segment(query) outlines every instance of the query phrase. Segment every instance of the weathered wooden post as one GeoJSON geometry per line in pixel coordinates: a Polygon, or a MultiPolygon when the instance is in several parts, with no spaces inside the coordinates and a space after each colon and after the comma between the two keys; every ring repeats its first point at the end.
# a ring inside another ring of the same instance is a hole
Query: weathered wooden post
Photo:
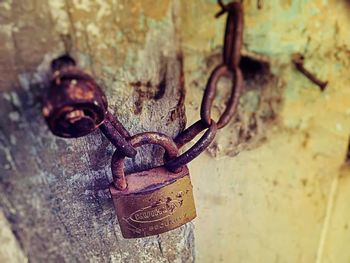
{"type": "MultiPolygon", "coordinates": [[[[69,50],[82,67],[93,75],[104,88],[112,111],[132,133],[148,130],[162,132],[173,137],[184,124],[184,93],[181,51],[178,44],[176,17],[177,10],[176,1],[109,1],[31,1],[1,1],[0,6],[0,92],[0,207],[15,234],[23,254],[32,262],[164,262],[171,261],[192,262],[194,257],[192,225],[187,225],[162,236],[133,240],[126,240],[122,238],[108,190],[108,185],[111,180],[110,160],[114,147],[98,132],[78,139],[63,139],[53,136],[48,130],[41,115],[41,98],[45,87],[46,75],[51,59],[69,50]]],[[[145,148],[138,156],[135,163],[128,162],[128,169],[142,165],[150,166],[161,163],[161,155],[149,155],[150,151],[158,152],[159,148],[145,148]]]]}

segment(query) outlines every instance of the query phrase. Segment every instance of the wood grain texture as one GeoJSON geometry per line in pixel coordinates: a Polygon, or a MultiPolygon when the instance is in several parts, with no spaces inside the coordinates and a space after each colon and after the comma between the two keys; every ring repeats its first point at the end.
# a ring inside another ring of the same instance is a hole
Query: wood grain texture
{"type": "MultiPolygon", "coordinates": [[[[80,65],[94,75],[105,90],[111,109],[133,134],[148,130],[162,132],[173,137],[185,125],[184,106],[184,93],[181,51],[179,47],[176,31],[177,23],[175,19],[177,10],[176,2],[164,1],[158,7],[146,1],[19,1],[1,1],[0,16],[0,91],[0,205],[24,253],[31,262],[192,262],[194,258],[194,244],[192,223],[160,236],[134,240],[126,240],[122,238],[108,189],[108,185],[111,180],[110,161],[114,148],[99,132],[77,139],[61,139],[50,134],[41,116],[40,103],[47,79],[46,74],[50,60],[65,51],[61,35],[71,38],[71,52],[77,59],[80,65]]],[[[139,170],[161,163],[161,150],[156,147],[144,147],[134,162],[127,161],[127,170],[139,170]]]]}

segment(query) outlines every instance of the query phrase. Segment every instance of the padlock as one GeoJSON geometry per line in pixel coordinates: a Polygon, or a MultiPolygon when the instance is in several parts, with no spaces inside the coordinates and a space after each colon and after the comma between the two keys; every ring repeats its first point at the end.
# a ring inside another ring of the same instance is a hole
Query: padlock
{"type": "MultiPolygon", "coordinates": [[[[124,238],[139,238],[163,233],[174,229],[192,220],[196,217],[196,213],[191,183],[188,169],[185,165],[175,172],[170,172],[163,166],[161,166],[144,171],[129,174],[125,176],[124,171],[124,163],[125,157],[116,151],[113,156],[112,161],[112,173],[115,181],[110,185],[110,191],[118,219],[122,234],[124,238]]],[[[129,142],[135,147],[147,144],[157,144],[162,146],[167,152],[167,158],[171,159],[176,157],[178,152],[178,148],[171,138],[163,134],[147,132],[149,133],[142,133],[130,138],[129,142]]]]}
{"type": "Polygon", "coordinates": [[[68,55],[64,55],[54,60],[51,65],[53,73],[51,83],[45,98],[42,111],[50,129],[55,135],[68,138],[84,136],[96,129],[103,123],[107,110],[107,100],[102,90],[92,77],[81,70],[76,65],[74,59],[68,55]]]}

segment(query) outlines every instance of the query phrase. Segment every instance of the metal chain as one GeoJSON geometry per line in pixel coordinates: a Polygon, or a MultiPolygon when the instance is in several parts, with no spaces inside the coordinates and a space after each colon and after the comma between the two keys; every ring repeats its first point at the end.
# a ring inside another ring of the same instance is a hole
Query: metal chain
{"type": "Polygon", "coordinates": [[[223,58],[223,62],[214,69],[208,81],[202,100],[200,113],[201,119],[178,135],[175,139],[175,141],[179,148],[196,137],[200,133],[204,130],[207,130],[201,138],[188,150],[184,153],[168,162],[164,165],[170,170],[174,170],[188,163],[198,156],[202,152],[207,149],[215,137],[217,130],[226,126],[236,111],[238,105],[241,92],[243,88],[243,79],[239,64],[241,56],[241,50],[243,39],[243,9],[242,4],[237,2],[224,5],[221,0],[217,0],[222,9],[216,16],[216,18],[227,12],[228,14],[224,39],[223,58]],[[232,77],[232,87],[230,97],[226,104],[226,108],[217,123],[211,118],[211,110],[213,102],[215,98],[218,81],[225,76],[232,77]]]}
{"type": "MultiPolygon", "coordinates": [[[[99,128],[116,148],[112,161],[112,170],[115,175],[116,163],[123,161],[126,156],[132,158],[137,154],[136,147],[147,143],[159,144],[167,149],[164,166],[171,171],[176,171],[191,161],[209,147],[215,137],[217,130],[226,126],[236,111],[243,86],[243,80],[242,73],[239,67],[243,37],[243,9],[242,4],[237,2],[226,4],[219,0],[217,1],[222,10],[215,16],[218,17],[228,12],[225,31],[222,63],[215,68],[209,77],[202,100],[200,113],[201,119],[172,139],[163,134],[151,132],[138,134],[131,136],[125,127],[108,111],[106,98],[97,83],[89,76],[76,68],[75,61],[69,55],[65,55],[52,62],[53,78],[49,94],[44,103],[43,114],[54,134],[64,137],[78,137],[83,136],[99,128]],[[217,122],[212,119],[211,111],[219,80],[223,77],[228,77],[232,79],[231,95],[226,103],[226,108],[217,122]],[[175,148],[179,149],[192,140],[204,130],[206,130],[200,139],[189,149],[179,156],[169,149],[175,148]],[[72,86],[76,86],[76,92],[72,92],[72,86]],[[71,72],[75,72],[73,77],[71,72]],[[64,93],[59,96],[59,92],[64,93]]],[[[114,180],[119,189],[126,188],[124,175],[119,171],[121,175],[116,175],[114,180]]]]}
{"type": "MultiPolygon", "coordinates": [[[[133,136],[129,138],[129,141],[132,146],[136,148],[148,144],[156,144],[162,146],[166,150],[167,156],[171,159],[175,158],[178,154],[178,147],[171,138],[166,135],[160,133],[154,132],[143,132],[145,133],[140,133],[133,136]]],[[[127,185],[124,172],[124,161],[126,156],[121,153],[117,150],[113,154],[111,167],[113,178],[113,183],[117,190],[122,190],[126,189],[127,185]]]]}

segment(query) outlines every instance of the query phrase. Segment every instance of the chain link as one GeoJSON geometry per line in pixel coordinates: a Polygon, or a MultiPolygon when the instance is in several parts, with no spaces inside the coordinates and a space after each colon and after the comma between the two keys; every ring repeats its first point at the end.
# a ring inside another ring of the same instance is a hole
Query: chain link
{"type": "Polygon", "coordinates": [[[202,121],[209,125],[211,121],[211,110],[213,102],[215,98],[218,83],[221,77],[226,76],[231,77],[232,81],[232,85],[231,94],[229,99],[226,103],[226,108],[223,113],[220,117],[217,124],[219,129],[220,129],[227,125],[230,120],[234,114],[238,105],[241,91],[243,88],[243,79],[241,71],[238,66],[233,70],[229,70],[226,64],[222,64],[215,68],[212,74],[209,79],[208,83],[205,90],[201,106],[201,117],[202,121]]]}
{"type": "MultiPolygon", "coordinates": [[[[166,135],[160,133],[154,132],[143,132],[145,133],[140,133],[133,136],[128,139],[129,143],[136,148],[148,144],[156,144],[162,146],[166,151],[166,153],[170,160],[174,158],[178,155],[178,148],[172,139],[166,135]]],[[[113,178],[113,182],[115,187],[119,190],[123,190],[127,188],[127,184],[124,172],[124,161],[126,156],[117,150],[113,154],[112,160],[111,167],[113,178]]]]}
{"type": "Polygon", "coordinates": [[[137,153],[135,148],[144,144],[159,144],[167,149],[167,157],[164,166],[171,171],[175,171],[195,158],[210,146],[215,137],[217,130],[226,126],[236,111],[243,86],[243,76],[239,67],[243,37],[243,8],[241,3],[237,2],[226,4],[218,0],[221,10],[215,17],[228,13],[224,38],[223,57],[222,63],[215,68],[209,77],[202,100],[200,113],[201,119],[183,131],[173,140],[164,134],[152,132],[139,134],[132,136],[116,117],[107,110],[107,102],[104,95],[97,84],[93,81],[91,77],[77,69],[74,59],[65,55],[53,61],[52,68],[55,78],[51,90],[51,96],[47,98],[43,108],[43,113],[48,122],[50,128],[54,134],[64,137],[78,137],[89,133],[98,127],[116,148],[112,161],[112,171],[115,178],[115,182],[117,189],[125,189],[126,184],[123,170],[116,170],[116,166],[124,168],[115,164],[123,162],[125,157],[134,157],[137,153]],[[211,118],[211,111],[219,80],[223,77],[228,77],[232,79],[231,95],[226,103],[226,108],[217,123],[211,118]],[[64,93],[69,102],[62,102],[58,93],[77,83],[77,90],[84,88],[95,91],[92,98],[86,96],[82,105],[81,98],[76,99],[71,93],[64,93]],[[193,139],[204,130],[205,134],[189,149],[178,157],[178,150],[193,139]],[[62,72],[74,72],[77,71],[77,76],[62,84],[59,78],[62,72]],[[100,116],[101,121],[90,118],[95,115],[100,116]],[[82,131],[78,134],[74,131],[78,128],[82,131]],[[61,89],[57,89],[56,85],[62,85],[61,89]],[[63,105],[65,111],[61,114],[63,105]],[[101,102],[96,105],[96,101],[101,102]]]}
{"type": "Polygon", "coordinates": [[[119,151],[125,156],[133,158],[137,153],[136,149],[126,140],[130,137],[125,137],[126,133],[121,133],[119,132],[125,128],[121,129],[120,126],[122,126],[119,122],[115,117],[110,122],[109,118],[113,115],[108,116],[100,127],[99,127],[102,132],[105,136],[117,149],[119,151]]]}
{"type": "Polygon", "coordinates": [[[225,6],[219,5],[222,7],[222,11],[216,17],[220,16],[226,12],[228,13],[226,24],[225,34],[224,38],[223,59],[223,64],[227,66],[231,70],[233,70],[239,66],[243,37],[243,28],[244,24],[243,17],[243,11],[242,4],[235,2],[236,3],[231,3],[225,6]]]}
{"type": "Polygon", "coordinates": [[[238,105],[241,92],[243,88],[243,78],[242,73],[239,67],[239,63],[241,58],[241,51],[243,40],[243,28],[244,24],[243,17],[243,8],[241,3],[235,2],[224,5],[222,1],[217,0],[222,10],[215,16],[218,17],[227,12],[228,14],[226,25],[224,40],[223,57],[223,62],[214,69],[208,81],[202,100],[200,113],[201,119],[178,135],[175,139],[176,144],[181,148],[185,144],[193,139],[204,130],[207,130],[198,142],[192,146],[189,150],[165,164],[168,169],[174,170],[188,163],[209,147],[215,137],[217,130],[226,126],[236,111],[238,105]],[[214,101],[219,80],[224,76],[232,78],[232,87],[230,97],[226,104],[226,108],[217,123],[211,118],[211,109],[214,101]]]}
{"type": "MultiPolygon", "coordinates": [[[[198,156],[205,150],[208,148],[214,139],[217,131],[217,127],[216,122],[212,120],[210,125],[209,127],[200,139],[189,149],[183,153],[179,156],[165,163],[165,167],[171,171],[175,171],[179,168],[188,163],[194,159],[198,156]]],[[[184,132],[190,135],[189,136],[188,138],[193,137],[193,138],[198,134],[199,130],[188,131],[188,130],[184,132]]]]}

